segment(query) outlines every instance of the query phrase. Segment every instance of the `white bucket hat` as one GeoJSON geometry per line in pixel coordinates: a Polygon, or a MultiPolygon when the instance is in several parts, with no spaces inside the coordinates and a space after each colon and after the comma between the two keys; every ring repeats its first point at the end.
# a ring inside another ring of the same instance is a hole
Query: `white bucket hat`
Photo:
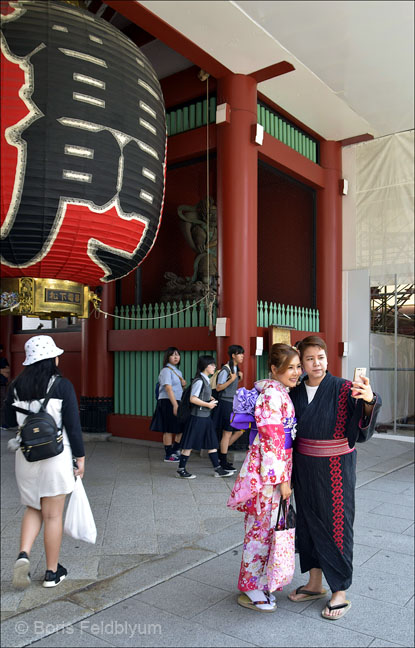
{"type": "Polygon", "coordinates": [[[39,335],[31,338],[26,342],[24,347],[25,349],[26,357],[22,365],[31,365],[41,360],[58,357],[65,351],[57,347],[52,337],[47,335],[39,335]]]}

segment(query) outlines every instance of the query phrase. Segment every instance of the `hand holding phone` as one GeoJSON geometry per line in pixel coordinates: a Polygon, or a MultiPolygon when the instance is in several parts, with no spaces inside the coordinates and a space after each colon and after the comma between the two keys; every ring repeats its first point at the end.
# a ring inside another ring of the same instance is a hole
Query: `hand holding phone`
{"type": "MultiPolygon", "coordinates": [[[[363,384],[363,382],[361,379],[362,376],[366,377],[366,368],[355,368],[354,372],[353,381],[354,382],[358,382],[363,384]]],[[[358,395],[358,391],[357,393],[356,390],[352,389],[351,394],[354,398],[358,395]]]]}

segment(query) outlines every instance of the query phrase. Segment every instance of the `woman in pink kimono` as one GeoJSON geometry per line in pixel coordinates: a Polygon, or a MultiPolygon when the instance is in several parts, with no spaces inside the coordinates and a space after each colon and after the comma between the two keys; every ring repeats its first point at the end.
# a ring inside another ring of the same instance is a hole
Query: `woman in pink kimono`
{"type": "Polygon", "coordinates": [[[295,348],[285,344],[273,344],[269,357],[270,378],[257,382],[255,386],[260,393],[256,402],[255,417],[258,429],[258,433],[247,454],[227,504],[231,508],[245,513],[245,534],[238,588],[242,593],[238,598],[238,602],[241,606],[263,612],[274,612],[276,608],[275,597],[267,591],[267,566],[272,536],[272,528],[275,526],[280,497],[287,501],[291,493],[290,482],[292,470],[292,441],[295,434],[295,415],[294,408],[288,393],[290,387],[295,387],[301,372],[300,356],[295,348]]]}

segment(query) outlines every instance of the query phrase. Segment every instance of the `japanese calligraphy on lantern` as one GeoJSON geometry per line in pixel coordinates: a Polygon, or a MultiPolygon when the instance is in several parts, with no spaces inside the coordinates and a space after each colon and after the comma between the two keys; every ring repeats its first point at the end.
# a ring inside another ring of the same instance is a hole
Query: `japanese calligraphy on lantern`
{"type": "Polygon", "coordinates": [[[131,41],[108,23],[70,5],[36,1],[9,3],[13,11],[3,12],[1,41],[3,98],[2,105],[2,271],[4,276],[31,276],[69,279],[93,285],[122,277],[139,265],[153,245],[160,225],[164,196],[166,149],[165,109],[159,82],[149,62],[131,41]]]}

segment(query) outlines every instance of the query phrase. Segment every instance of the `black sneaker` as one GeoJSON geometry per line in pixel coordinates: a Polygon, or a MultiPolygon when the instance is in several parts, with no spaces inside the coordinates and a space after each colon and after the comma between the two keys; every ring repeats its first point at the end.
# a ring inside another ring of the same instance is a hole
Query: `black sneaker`
{"type": "Polygon", "coordinates": [[[196,475],[191,474],[185,469],[180,469],[178,470],[177,471],[177,477],[183,479],[192,479],[196,478],[196,475]]]}
{"type": "Polygon", "coordinates": [[[66,578],[68,572],[63,566],[58,563],[57,570],[56,572],[49,570],[46,571],[45,576],[43,583],[43,587],[53,587],[57,586],[60,582],[66,578]]]}
{"type": "Polygon", "coordinates": [[[12,582],[14,587],[18,589],[25,589],[31,583],[30,568],[30,563],[29,558],[26,552],[20,552],[16,561],[14,565],[13,576],[12,582]]]}
{"type": "Polygon", "coordinates": [[[179,461],[179,457],[177,454],[173,453],[171,455],[167,456],[165,456],[164,461],[164,462],[171,463],[178,463],[179,461]]]}
{"type": "Polygon", "coordinates": [[[222,466],[218,466],[218,467],[214,469],[214,476],[217,477],[222,477],[226,478],[227,477],[231,477],[234,473],[231,471],[225,470],[222,466]]]}
{"type": "Polygon", "coordinates": [[[227,462],[225,462],[221,464],[222,468],[226,470],[227,471],[236,472],[237,470],[232,463],[225,461],[227,462]]]}

